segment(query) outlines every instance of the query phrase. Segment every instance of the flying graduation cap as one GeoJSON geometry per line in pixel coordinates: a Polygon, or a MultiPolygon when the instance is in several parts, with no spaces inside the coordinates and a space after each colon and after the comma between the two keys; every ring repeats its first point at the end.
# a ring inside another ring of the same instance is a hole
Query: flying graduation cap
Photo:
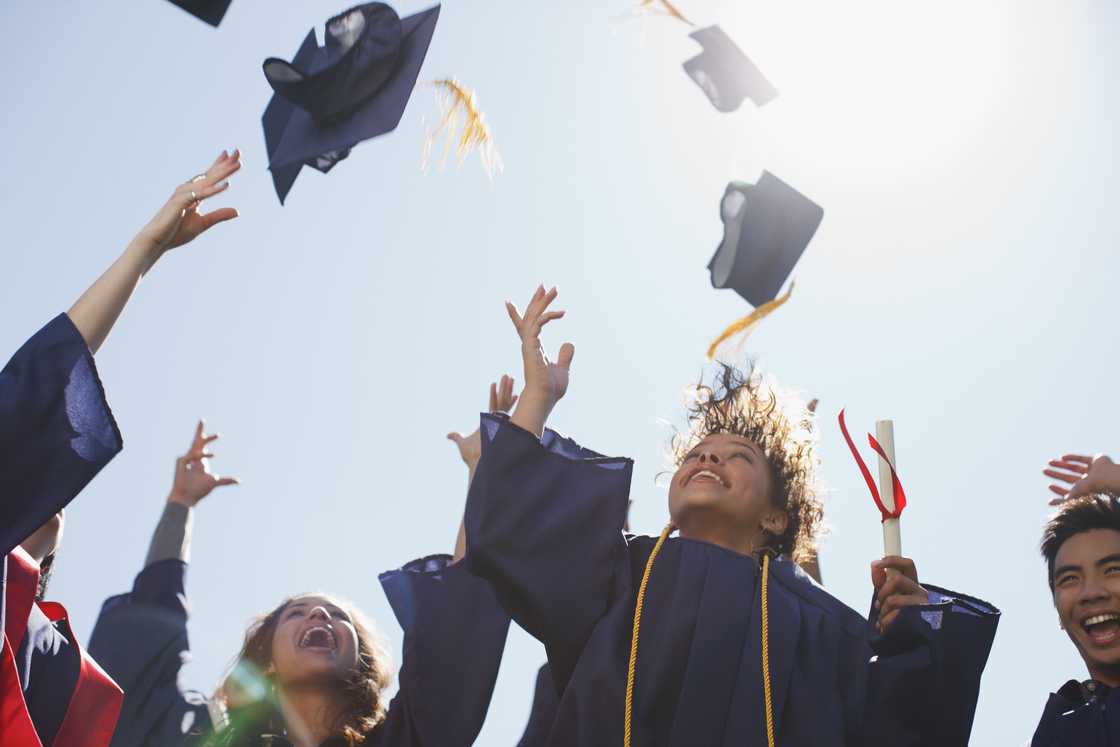
{"type": "Polygon", "coordinates": [[[175,5],[201,20],[215,27],[220,24],[232,0],[169,0],[175,5]]]}
{"type": "Polygon", "coordinates": [[[750,98],[756,106],[762,106],[779,95],[777,89],[766,79],[758,68],[739,48],[717,24],[695,31],[689,35],[703,47],[702,53],[682,64],[686,72],[704,92],[717,110],[726,113],[737,110],[745,98],[750,98]]]}
{"type": "Polygon", "coordinates": [[[291,62],[271,57],[263,62],[264,75],[275,92],[262,117],[270,170],[281,205],[304,164],[325,173],[347,156],[354,145],[394,130],[400,122],[430,45],[440,10],[440,5],[402,19],[386,4],[375,2],[358,5],[327,20],[325,46],[318,47],[314,29],[310,31],[291,62]]]}
{"type": "Polygon", "coordinates": [[[712,285],[716,288],[731,288],[756,309],[752,313],[730,325],[709,347],[708,357],[712,358],[720,344],[734,335],[749,331],[766,316],[788,300],[794,284],[779,298],[778,293],[823,220],[823,209],[774,175],[765,171],[756,185],[736,181],[728,184],[720,205],[721,219],[724,225],[723,240],[708,265],[712,285]]]}

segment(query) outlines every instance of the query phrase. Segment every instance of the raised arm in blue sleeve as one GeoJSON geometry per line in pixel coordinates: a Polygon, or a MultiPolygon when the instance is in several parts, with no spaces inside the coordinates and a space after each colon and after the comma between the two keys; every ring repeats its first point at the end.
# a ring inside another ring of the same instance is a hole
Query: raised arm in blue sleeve
{"type": "Polygon", "coordinates": [[[191,655],[187,633],[188,605],[185,590],[186,563],[177,559],[164,559],[149,565],[136,577],[132,591],[106,600],[94,628],[89,645],[89,652],[124,691],[125,696],[112,747],[175,747],[208,730],[210,723],[206,700],[200,693],[182,690],[178,674],[191,655]]]}
{"type": "Polygon", "coordinates": [[[0,372],[0,556],[8,553],[72,500],[122,448],[122,439],[106,399],[93,359],[80,334],[66,315],[62,313],[27,341],[0,372]]]}
{"type": "MultiPolygon", "coordinates": [[[[935,744],[948,747],[968,744],[976,708],[981,678],[993,641],[1000,615],[998,610],[986,602],[954,592],[926,585],[936,603],[903,608],[884,634],[871,640],[876,655],[870,663],[864,730],[864,743],[880,745],[935,744]]],[[[873,608],[870,621],[874,624],[877,616],[873,608]]]]}
{"type": "Polygon", "coordinates": [[[520,625],[545,645],[558,687],[563,689],[595,624],[607,610],[615,574],[627,569],[622,531],[628,507],[632,460],[601,457],[547,431],[543,440],[498,416],[482,415],[482,454],[468,497],[465,519],[467,538],[466,562],[471,571],[492,582],[501,602],[520,625]]]}
{"type": "Polygon", "coordinates": [[[404,634],[402,665],[399,676],[400,690],[389,707],[385,722],[377,733],[378,744],[403,747],[427,745],[449,747],[472,745],[483,725],[506,642],[510,618],[499,603],[489,583],[471,574],[462,564],[452,564],[449,555],[437,555],[416,560],[399,569],[381,574],[380,581],[404,634]]]}

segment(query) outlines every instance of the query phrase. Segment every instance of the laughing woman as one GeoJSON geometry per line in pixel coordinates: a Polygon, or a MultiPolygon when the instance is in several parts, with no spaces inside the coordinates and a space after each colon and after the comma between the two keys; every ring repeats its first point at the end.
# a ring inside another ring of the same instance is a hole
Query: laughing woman
{"type": "Polygon", "coordinates": [[[701,387],[688,413],[690,428],[675,441],[676,467],[667,497],[671,523],[659,537],[627,536],[622,531],[630,495],[631,460],[602,457],[544,428],[549,413],[566,391],[574,348],[564,345],[554,365],[542,356],[539,337],[542,326],[564,314],[547,310],[557,293],[539,288],[523,314],[507,307],[521,339],[526,384],[513,417],[482,416],[482,452],[466,510],[467,566],[491,582],[515,621],[545,645],[560,703],[543,745],[871,745],[967,745],[981,675],[994,635],[998,613],[985,602],[920,584],[913,561],[891,556],[871,563],[875,600],[869,621],[824,591],[792,562],[812,552],[822,510],[817,494],[811,420],[804,408],[790,412],[758,374],[723,367],[710,387],[701,387]]]}
{"type": "MultiPolygon", "coordinates": [[[[189,553],[191,513],[201,500],[218,486],[234,482],[209,473],[207,447],[216,436],[205,436],[200,423],[190,450],[178,461],[174,484],[145,564],[130,593],[107,599],[95,629],[90,647],[125,690],[125,701],[113,747],[203,745],[210,747],[350,747],[354,745],[403,747],[471,745],[480,730],[489,704],[510,621],[487,583],[470,574],[452,555],[432,555],[380,575],[379,580],[405,635],[398,693],[390,702],[386,691],[392,680],[392,663],[362,613],[351,604],[325,593],[301,594],[287,598],[250,626],[236,662],[212,699],[180,688],[177,677],[188,648],[185,575],[189,553]]],[[[459,439],[469,467],[468,446],[478,435],[459,439]]]]}

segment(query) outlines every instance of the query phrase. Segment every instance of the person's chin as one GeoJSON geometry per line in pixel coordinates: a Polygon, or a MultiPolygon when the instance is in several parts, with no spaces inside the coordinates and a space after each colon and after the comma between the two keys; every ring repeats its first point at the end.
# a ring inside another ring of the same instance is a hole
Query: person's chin
{"type": "Polygon", "coordinates": [[[697,490],[681,497],[672,508],[674,523],[679,527],[683,522],[687,523],[690,517],[700,519],[725,512],[724,498],[713,491],[703,491],[697,490]]]}
{"type": "Polygon", "coordinates": [[[344,673],[340,672],[340,668],[335,661],[324,661],[313,665],[302,667],[298,675],[290,678],[289,684],[300,687],[316,687],[334,684],[345,679],[344,673]]]}
{"type": "Polygon", "coordinates": [[[1076,644],[1087,664],[1090,662],[1098,668],[1114,670],[1120,669],[1120,641],[1104,646],[1098,645],[1089,640],[1079,637],[1076,644]]]}
{"type": "Polygon", "coordinates": [[[299,660],[301,673],[310,673],[319,674],[337,669],[338,665],[338,661],[337,652],[333,651],[319,650],[302,650],[299,660]]]}

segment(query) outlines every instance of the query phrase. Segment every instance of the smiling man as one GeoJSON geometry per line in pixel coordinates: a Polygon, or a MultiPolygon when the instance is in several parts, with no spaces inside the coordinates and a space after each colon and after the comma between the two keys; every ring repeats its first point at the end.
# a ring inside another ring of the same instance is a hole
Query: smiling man
{"type": "Polygon", "coordinates": [[[1066,502],[1048,522],[1043,533],[1041,551],[1047,562],[1049,581],[1060,624],[1078,650],[1088,670],[1089,679],[1083,681],[1071,680],[1050,696],[1032,742],[1032,747],[1071,745],[1090,747],[1120,744],[1120,502],[1114,497],[1092,495],[1066,502]]]}

